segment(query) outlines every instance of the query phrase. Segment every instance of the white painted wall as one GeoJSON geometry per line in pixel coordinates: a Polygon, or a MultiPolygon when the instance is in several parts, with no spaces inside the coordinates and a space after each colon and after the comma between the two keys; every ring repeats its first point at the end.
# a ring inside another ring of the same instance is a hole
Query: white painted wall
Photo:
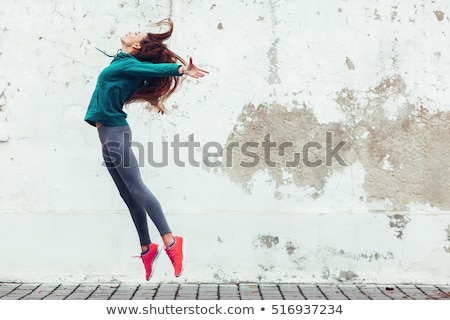
{"type": "MultiPolygon", "coordinates": [[[[161,140],[170,143],[177,133],[184,142],[191,133],[202,146],[211,141],[226,147],[231,141],[262,143],[265,134],[270,132],[278,144],[290,140],[298,147],[309,141],[322,141],[327,130],[348,142],[342,154],[347,166],[287,168],[281,161],[276,169],[265,166],[261,160],[256,168],[191,166],[184,151],[185,167],[176,166],[171,156],[167,167],[155,168],[147,164],[141,169],[145,180],[161,202],[175,231],[188,237],[188,267],[183,278],[177,281],[386,282],[450,283],[450,204],[447,195],[450,179],[448,163],[449,76],[450,56],[447,49],[450,6],[444,1],[375,2],[371,1],[206,1],[110,1],[93,7],[90,1],[4,1],[0,9],[0,121],[0,281],[109,280],[142,281],[140,261],[128,258],[139,251],[136,235],[127,211],[102,164],[97,131],[82,121],[99,71],[111,60],[98,52],[95,46],[114,54],[120,45],[119,36],[131,30],[150,30],[150,23],[171,16],[176,26],[169,46],[183,57],[193,56],[195,62],[209,70],[211,75],[201,80],[186,80],[180,90],[167,102],[168,114],[162,117],[138,104],[127,108],[135,142],[160,144],[161,140]]],[[[174,281],[167,259],[163,258],[153,281],[174,281]]],[[[202,163],[202,148],[195,151],[195,159],[202,163]]],[[[238,155],[236,162],[250,160],[238,155]]]]}

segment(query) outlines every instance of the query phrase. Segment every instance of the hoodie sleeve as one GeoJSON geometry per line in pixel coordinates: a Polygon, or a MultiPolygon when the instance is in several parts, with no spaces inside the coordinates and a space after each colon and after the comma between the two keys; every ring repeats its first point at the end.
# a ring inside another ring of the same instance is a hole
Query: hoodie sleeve
{"type": "Polygon", "coordinates": [[[177,76],[181,76],[178,71],[178,69],[180,66],[179,64],[171,63],[159,63],[155,64],[148,62],[143,62],[133,59],[129,59],[123,66],[123,72],[132,76],[144,79],[146,78],[155,77],[177,76]]]}

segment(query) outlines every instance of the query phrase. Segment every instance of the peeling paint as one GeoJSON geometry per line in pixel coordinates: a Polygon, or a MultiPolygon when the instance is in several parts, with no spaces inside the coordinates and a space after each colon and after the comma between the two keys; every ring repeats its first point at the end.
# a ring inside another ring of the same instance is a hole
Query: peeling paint
{"type": "MultiPolygon", "coordinates": [[[[246,167],[238,165],[230,167],[220,167],[224,172],[228,173],[231,179],[242,186],[247,192],[251,193],[252,187],[251,181],[254,174],[261,170],[267,170],[276,185],[276,189],[291,182],[285,180],[286,172],[291,176],[292,183],[301,186],[311,186],[319,191],[323,189],[327,177],[333,169],[339,170],[339,163],[333,162],[331,166],[307,167],[303,162],[290,166],[296,162],[294,153],[301,155],[304,145],[309,142],[314,141],[324,146],[326,145],[326,132],[333,132],[333,141],[345,141],[347,137],[340,124],[319,124],[312,111],[306,107],[289,110],[278,104],[253,106],[249,103],[243,110],[233,131],[228,138],[227,145],[238,142],[241,146],[248,141],[258,142],[259,146],[253,150],[261,160],[256,166],[246,167]],[[268,166],[265,160],[267,156],[262,145],[267,134],[270,134],[270,139],[280,145],[284,142],[292,143],[292,147],[286,148],[284,154],[276,150],[271,153],[269,161],[275,162],[275,166],[268,166]]],[[[311,151],[308,161],[313,162],[325,159],[325,148],[311,151]]],[[[233,156],[234,163],[248,162],[248,157],[234,149],[233,156]]],[[[345,162],[347,153],[351,152],[346,144],[343,149],[343,156],[345,162]]],[[[283,197],[282,192],[279,197],[283,197]]]]}
{"type": "Polygon", "coordinates": [[[264,272],[267,272],[273,270],[275,268],[274,265],[264,265],[261,264],[257,266],[264,272]]]}
{"type": "Polygon", "coordinates": [[[353,62],[347,57],[346,58],[346,64],[349,70],[355,70],[355,67],[353,62]]]}
{"type": "Polygon", "coordinates": [[[391,7],[393,10],[391,14],[391,21],[395,21],[397,19],[398,11],[397,13],[398,6],[393,6],[391,7]]]}
{"type": "Polygon", "coordinates": [[[444,18],[444,14],[445,16],[444,12],[438,10],[434,11],[434,12],[438,21],[442,21],[444,18]]]}
{"type": "Polygon", "coordinates": [[[277,45],[279,41],[279,39],[275,39],[272,44],[267,54],[267,55],[269,59],[269,68],[268,83],[271,85],[282,83],[281,82],[278,72],[278,58],[277,45]]]}
{"type": "Polygon", "coordinates": [[[369,262],[383,260],[381,261],[393,260],[394,258],[394,256],[392,252],[388,252],[384,254],[382,254],[377,252],[374,252],[370,253],[362,253],[357,255],[357,260],[368,260],[369,262]]]}
{"type": "Polygon", "coordinates": [[[373,16],[374,14],[375,20],[381,21],[381,17],[380,14],[379,14],[377,9],[374,9],[373,16]]]}
{"type": "Polygon", "coordinates": [[[347,258],[352,260],[357,261],[367,260],[368,262],[383,261],[393,260],[394,256],[392,252],[381,253],[379,252],[369,252],[353,253],[342,250],[338,250],[334,248],[328,247],[324,247],[322,248],[317,248],[319,255],[323,257],[334,256],[339,256],[347,258]]]}
{"type": "MultiPolygon", "coordinates": [[[[263,170],[269,174],[274,184],[274,198],[283,199],[286,195],[280,190],[283,185],[292,185],[315,188],[316,192],[311,194],[312,198],[319,199],[328,178],[333,172],[339,172],[344,168],[335,162],[330,166],[307,167],[301,164],[291,168],[285,164],[294,160],[294,152],[301,152],[303,144],[312,141],[322,143],[326,132],[333,132],[333,141],[347,141],[340,154],[347,164],[358,162],[362,164],[366,173],[363,187],[367,194],[367,202],[375,204],[387,201],[392,204],[392,211],[405,211],[411,203],[428,204],[443,210],[450,210],[450,198],[446,195],[450,187],[450,167],[442,165],[448,161],[447,150],[450,150],[450,141],[447,137],[450,130],[450,112],[431,113],[422,105],[411,104],[408,100],[406,84],[400,75],[382,79],[376,86],[365,91],[359,91],[349,88],[343,88],[336,93],[335,102],[346,116],[346,121],[339,123],[319,123],[312,109],[305,104],[289,109],[277,103],[261,104],[257,107],[252,104],[245,105],[235,124],[226,144],[237,142],[241,145],[249,141],[261,142],[269,132],[272,141],[283,142],[292,142],[292,148],[285,154],[273,152],[271,161],[277,164],[273,167],[268,166],[262,161],[252,168],[235,165],[229,168],[220,168],[226,173],[247,192],[252,193],[252,177],[257,172],[263,170]],[[291,179],[285,180],[287,174],[291,179]]],[[[249,161],[248,157],[236,151],[232,155],[236,162],[249,161]]],[[[324,157],[323,149],[310,154],[310,161],[315,161],[324,157]]],[[[251,150],[264,160],[264,149],[251,150]]]]}
{"type": "Polygon", "coordinates": [[[255,247],[261,247],[265,248],[270,249],[275,246],[279,244],[279,238],[278,236],[264,235],[260,235],[255,242],[255,247]]]}
{"type": "Polygon", "coordinates": [[[396,236],[398,239],[402,239],[404,230],[406,226],[410,221],[411,219],[408,217],[398,214],[393,214],[395,215],[390,215],[388,216],[390,220],[389,225],[390,227],[394,229],[396,236]]]}
{"type": "Polygon", "coordinates": [[[6,106],[6,96],[3,90],[0,94],[0,112],[4,111],[4,107],[6,106]]]}
{"type": "Polygon", "coordinates": [[[337,274],[334,273],[327,268],[324,268],[320,277],[325,280],[333,279],[339,283],[343,283],[353,281],[359,277],[354,271],[341,271],[337,274]]]}
{"type": "Polygon", "coordinates": [[[446,229],[445,229],[447,237],[447,247],[444,248],[446,252],[450,253],[450,225],[448,225],[446,229]]]}
{"type": "Polygon", "coordinates": [[[351,271],[341,271],[339,272],[339,276],[336,280],[340,282],[345,282],[349,281],[354,280],[359,277],[355,272],[351,271]]]}
{"type": "Polygon", "coordinates": [[[270,0],[270,9],[271,15],[272,33],[273,41],[267,53],[267,55],[269,62],[269,72],[268,76],[267,81],[269,85],[273,85],[281,83],[281,79],[279,75],[278,58],[278,44],[280,40],[279,38],[275,36],[275,28],[278,23],[277,16],[276,8],[278,4],[276,1],[270,0]]]}
{"type": "Polygon", "coordinates": [[[295,247],[294,244],[290,241],[286,243],[285,247],[286,251],[288,254],[289,255],[293,255],[297,249],[296,245],[295,247]]]}

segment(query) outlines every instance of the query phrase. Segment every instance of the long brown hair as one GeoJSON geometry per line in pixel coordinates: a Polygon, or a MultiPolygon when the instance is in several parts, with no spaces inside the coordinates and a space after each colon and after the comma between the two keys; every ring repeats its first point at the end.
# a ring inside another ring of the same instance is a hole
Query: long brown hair
{"type": "MultiPolygon", "coordinates": [[[[141,48],[134,56],[140,61],[144,61],[154,63],[178,63],[186,66],[186,62],[181,57],[170,50],[164,42],[166,40],[172,35],[173,27],[173,22],[169,19],[165,19],[155,24],[155,26],[164,26],[168,27],[168,30],[162,33],[147,33],[147,36],[140,42],[141,48]]],[[[152,77],[145,80],[143,85],[136,90],[127,103],[130,103],[136,101],[146,101],[155,106],[159,103],[163,103],[177,88],[182,78],[178,76],[170,76],[168,77],[152,77]]]]}

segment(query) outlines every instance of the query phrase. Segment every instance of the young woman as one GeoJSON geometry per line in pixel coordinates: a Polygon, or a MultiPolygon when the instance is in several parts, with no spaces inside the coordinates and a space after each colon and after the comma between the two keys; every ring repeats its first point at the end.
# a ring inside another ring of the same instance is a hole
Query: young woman
{"type": "Polygon", "coordinates": [[[126,120],[127,114],[122,110],[125,104],[136,101],[146,101],[158,109],[158,113],[165,114],[164,101],[173,93],[180,83],[180,76],[185,75],[195,78],[200,78],[209,72],[194,65],[191,58],[188,65],[184,60],[167,48],[163,42],[171,36],[174,24],[169,20],[163,20],[156,25],[167,26],[168,30],[162,33],[151,33],[129,32],[121,38],[122,49],[114,57],[111,63],[100,74],[84,120],[90,124],[97,127],[102,148],[102,152],[105,164],[112,178],[129,210],[139,236],[141,248],[141,256],[145,269],[147,282],[151,277],[154,270],[154,264],[160,253],[161,248],[150,240],[147,222],[147,213],[161,235],[165,250],[173,265],[175,276],[179,277],[183,270],[183,238],[173,235],[164,214],[158,201],[141,179],[138,163],[131,149],[131,130],[126,120]]]}

